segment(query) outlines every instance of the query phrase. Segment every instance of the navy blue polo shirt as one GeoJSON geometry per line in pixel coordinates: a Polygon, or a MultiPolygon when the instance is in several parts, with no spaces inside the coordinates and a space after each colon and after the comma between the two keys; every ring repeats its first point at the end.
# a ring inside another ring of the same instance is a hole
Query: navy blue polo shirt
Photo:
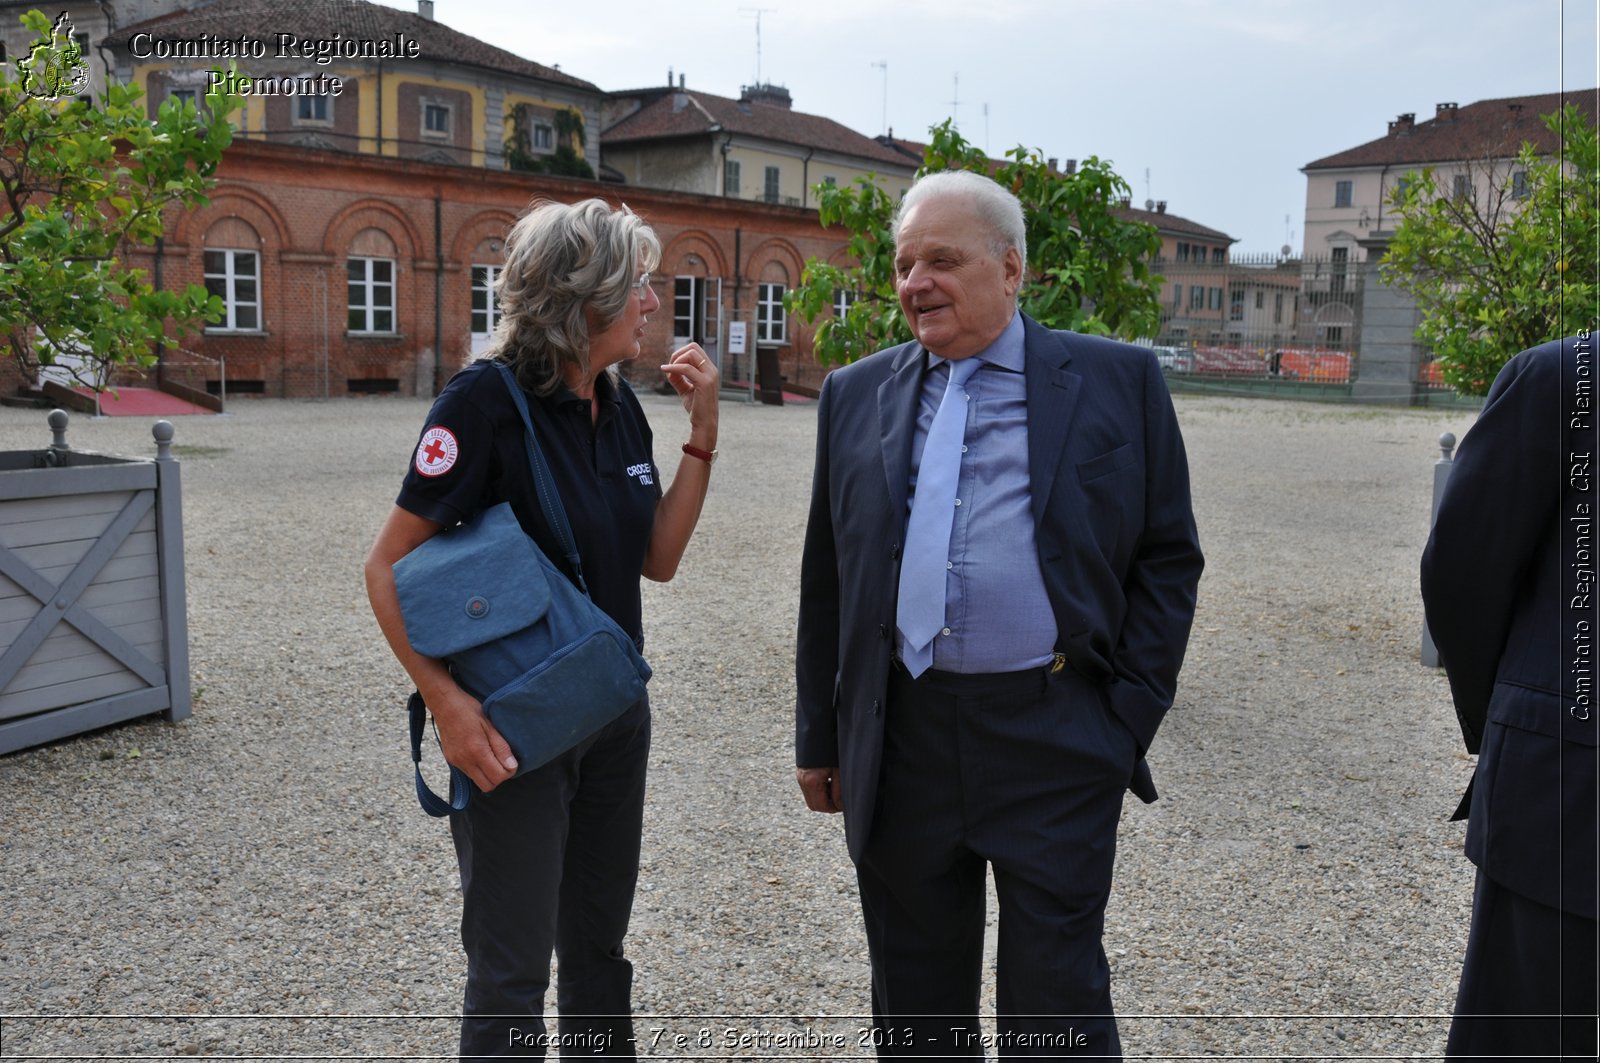
{"type": "MultiPolygon", "coordinates": [[[[599,408],[598,422],[591,421],[590,404],[563,385],[545,399],[525,392],[539,445],[551,470],[578,547],[584,576],[593,600],[642,646],[640,579],[662,486],[653,460],[651,431],[637,399],[627,384],[602,373],[594,386],[599,408]]],[[[433,403],[396,503],[417,516],[451,526],[503,501],[509,501],[521,524],[550,559],[566,572],[565,558],[540,509],[525,448],[523,423],[499,372],[489,361],[476,361],[456,374],[433,403]]]]}

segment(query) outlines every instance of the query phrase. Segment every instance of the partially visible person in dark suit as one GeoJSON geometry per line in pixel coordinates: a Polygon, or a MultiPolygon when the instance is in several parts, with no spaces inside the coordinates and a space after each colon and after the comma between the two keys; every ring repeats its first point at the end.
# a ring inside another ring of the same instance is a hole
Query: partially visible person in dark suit
{"type": "Polygon", "coordinates": [[[1460,445],[1421,563],[1421,585],[1427,621],[1446,671],[1467,749],[1479,756],[1474,777],[1454,818],[1467,817],[1466,854],[1477,866],[1471,926],[1446,1055],[1482,1058],[1575,1056],[1594,1060],[1600,997],[1596,979],[1600,926],[1597,922],[1597,744],[1600,614],[1597,434],[1600,370],[1591,335],[1587,333],[1527,350],[1510,360],[1495,380],[1482,413],[1460,445]]]}
{"type": "Polygon", "coordinates": [[[1121,1058],[1101,937],[1124,791],[1155,799],[1145,754],[1174,695],[1203,563],[1192,514],[1186,457],[1173,407],[1153,351],[1100,338],[1045,329],[1017,310],[1026,254],[1023,212],[1014,196],[983,174],[948,172],[921,177],[901,203],[894,226],[898,297],[915,339],[829,374],[820,397],[815,477],[803,559],[798,643],[797,779],[810,809],[843,814],[849,852],[856,865],[871,960],[875,1043],[880,1054],[982,1057],[986,1046],[1008,1055],[1121,1058]],[[977,1036],[987,876],[992,867],[999,902],[998,1031],[989,1045],[977,1036]]]}

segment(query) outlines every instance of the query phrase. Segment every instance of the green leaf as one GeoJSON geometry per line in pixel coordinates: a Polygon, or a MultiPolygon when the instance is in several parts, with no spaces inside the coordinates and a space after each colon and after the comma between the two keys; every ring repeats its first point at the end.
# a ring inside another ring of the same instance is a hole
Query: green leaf
{"type": "MultiPolygon", "coordinates": [[[[153,128],[136,85],[109,84],[95,106],[39,99],[26,93],[18,64],[0,64],[0,130],[6,146],[0,172],[0,331],[15,362],[27,376],[67,351],[89,362],[86,372],[101,380],[109,367],[153,365],[153,345],[173,327],[179,332],[220,311],[220,302],[196,285],[185,298],[152,291],[143,272],[124,265],[127,247],[154,243],[177,212],[201,206],[222,151],[232,139],[227,118],[242,106],[241,98],[208,96],[205,119],[192,107],[162,105],[153,128]]],[[[21,23],[38,44],[50,41],[51,21],[36,10],[21,15],[21,23]]]]}
{"type": "Polygon", "coordinates": [[[1519,351],[1591,326],[1600,298],[1600,170],[1597,164],[1596,131],[1577,107],[1570,105],[1542,119],[1562,140],[1557,158],[1539,158],[1526,143],[1514,160],[1478,159],[1468,165],[1488,194],[1458,201],[1431,168],[1412,173],[1389,197],[1401,219],[1379,268],[1384,280],[1412,292],[1422,314],[1417,337],[1430,346],[1445,381],[1464,394],[1484,395],[1504,362],[1519,351]],[[1518,172],[1524,173],[1525,197],[1515,198],[1518,172]]]}
{"type": "MultiPolygon", "coordinates": [[[[1104,162],[1092,157],[1072,176],[1050,170],[1040,152],[1019,145],[1006,153],[1010,160],[992,173],[996,180],[1016,193],[1024,208],[1028,245],[1028,276],[1018,298],[1025,311],[1047,326],[1132,338],[1153,333],[1159,320],[1158,278],[1151,278],[1145,262],[1159,251],[1160,239],[1154,227],[1120,220],[1111,207],[1129,186],[1104,162]]],[[[910,338],[895,292],[891,224],[896,203],[870,175],[849,186],[816,186],[821,224],[848,228],[856,268],[844,271],[814,258],[808,261],[800,286],[789,293],[785,304],[809,325],[820,320],[812,345],[821,363],[844,363],[910,338]],[[856,291],[859,298],[842,321],[832,316],[833,294],[840,288],[856,291]]],[[[920,174],[954,167],[990,173],[990,161],[946,122],[930,130],[930,142],[920,174]]]]}

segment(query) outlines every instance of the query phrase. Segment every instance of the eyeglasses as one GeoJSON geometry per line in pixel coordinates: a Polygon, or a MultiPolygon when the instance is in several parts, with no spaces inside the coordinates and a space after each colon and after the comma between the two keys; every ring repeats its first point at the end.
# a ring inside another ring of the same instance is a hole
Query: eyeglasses
{"type": "Polygon", "coordinates": [[[651,279],[651,273],[645,272],[639,279],[630,286],[634,294],[642,301],[647,297],[651,279]]]}

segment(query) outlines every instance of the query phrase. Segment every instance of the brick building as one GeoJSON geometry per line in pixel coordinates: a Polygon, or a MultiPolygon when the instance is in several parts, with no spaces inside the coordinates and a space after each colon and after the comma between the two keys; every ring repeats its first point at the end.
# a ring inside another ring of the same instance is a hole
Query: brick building
{"type": "MultiPolygon", "coordinates": [[[[703,344],[733,383],[751,380],[757,351],[792,384],[820,385],[821,370],[810,357],[810,331],[789,320],[781,302],[811,255],[842,261],[844,240],[823,234],[814,209],[631,185],[599,159],[604,92],[593,84],[456,31],[434,19],[430,0],[410,12],[356,0],[113,0],[105,4],[73,0],[66,5],[97,81],[125,81],[142,87],[150,113],[172,97],[201,105],[208,82],[232,66],[252,85],[206,209],[171,212],[161,244],[130,254],[162,288],[201,283],[224,300],[226,316],[161,352],[161,382],[236,395],[313,396],[377,393],[431,394],[454,369],[486,348],[496,319],[493,292],[506,231],[533,198],[623,201],[654,224],[667,252],[654,282],[663,305],[651,322],[645,350],[663,354],[692,339],[703,344]],[[564,152],[596,181],[535,173],[564,152]],[[733,321],[745,322],[750,343],[743,355],[723,357],[722,345],[733,321]]],[[[0,31],[0,47],[20,48],[17,26],[0,31]]],[[[656,381],[648,353],[633,370],[648,383],[656,381]]],[[[111,384],[133,384],[137,375],[126,372],[111,384]]],[[[0,0],[11,24],[16,3],[0,0]]]]}
{"type": "Polygon", "coordinates": [[[780,298],[810,256],[840,258],[844,242],[820,228],[813,210],[559,178],[241,140],[226,151],[209,206],[187,213],[174,211],[161,246],[136,253],[134,262],[168,287],[206,282],[225,299],[227,316],[163,355],[163,378],[216,392],[226,372],[227,393],[295,397],[373,393],[428,394],[483,346],[495,318],[488,290],[503,259],[504,233],[530,202],[539,197],[569,202],[592,196],[625,203],[651,223],[663,243],[663,259],[653,278],[663,308],[651,319],[634,377],[648,384],[658,381],[651,358],[695,337],[719,357],[727,380],[749,379],[751,357],[721,357],[714,340],[728,320],[754,322],[758,301],[764,299],[779,369],[790,382],[815,383],[821,372],[810,362],[810,333],[784,317],[780,298]]]}

